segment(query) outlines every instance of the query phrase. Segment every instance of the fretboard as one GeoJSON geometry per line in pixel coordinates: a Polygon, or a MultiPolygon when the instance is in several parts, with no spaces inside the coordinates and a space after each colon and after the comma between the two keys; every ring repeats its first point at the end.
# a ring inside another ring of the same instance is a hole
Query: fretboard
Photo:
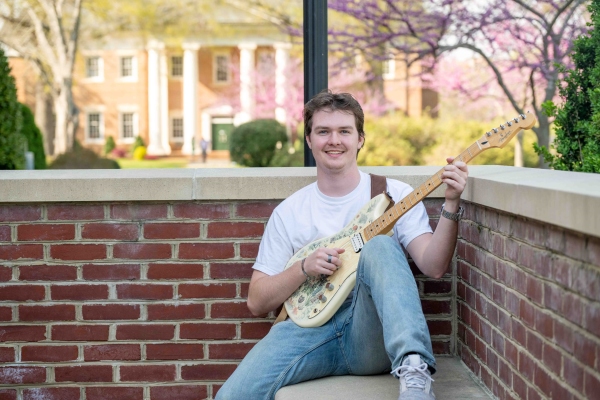
{"type": "MultiPolygon", "coordinates": [[[[407,212],[420,202],[442,184],[442,174],[445,170],[442,168],[435,174],[388,210],[380,217],[364,228],[364,240],[365,242],[380,234],[385,234],[391,230],[396,222],[407,212]]],[[[461,161],[467,163],[483,151],[478,142],[475,142],[459,155],[455,158],[454,162],[461,161]]]]}

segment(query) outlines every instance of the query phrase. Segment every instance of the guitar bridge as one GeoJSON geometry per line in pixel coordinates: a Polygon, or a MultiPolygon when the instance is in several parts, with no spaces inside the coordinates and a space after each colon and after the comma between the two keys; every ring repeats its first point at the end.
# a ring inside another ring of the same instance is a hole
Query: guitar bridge
{"type": "Polygon", "coordinates": [[[364,245],[364,242],[362,237],[360,233],[358,233],[351,235],[351,237],[350,237],[353,248],[355,252],[356,253],[360,252],[364,245]]]}

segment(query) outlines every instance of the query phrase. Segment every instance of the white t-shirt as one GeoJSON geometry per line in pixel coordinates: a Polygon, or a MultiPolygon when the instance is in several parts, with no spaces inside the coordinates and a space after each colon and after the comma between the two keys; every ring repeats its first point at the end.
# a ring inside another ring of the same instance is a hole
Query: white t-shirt
{"type": "MultiPolygon", "coordinates": [[[[289,259],[300,249],[315,240],[335,234],[348,224],[371,198],[371,176],[360,171],[361,180],[358,186],[350,193],[342,197],[330,197],[325,195],[319,190],[316,182],[301,189],[293,194],[276,207],[269,220],[259,248],[258,256],[253,268],[268,275],[274,275],[282,272],[289,259]]],[[[423,203],[419,203],[402,217],[395,225],[393,231],[393,238],[406,248],[413,239],[423,234],[432,232],[427,214],[423,203]]],[[[388,192],[397,203],[413,190],[408,184],[395,180],[387,179],[388,192]]]]}

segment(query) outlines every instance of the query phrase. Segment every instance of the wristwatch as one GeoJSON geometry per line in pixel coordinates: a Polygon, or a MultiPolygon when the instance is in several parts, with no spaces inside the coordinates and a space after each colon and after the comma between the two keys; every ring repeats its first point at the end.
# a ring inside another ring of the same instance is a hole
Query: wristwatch
{"type": "Polygon", "coordinates": [[[444,209],[445,203],[444,203],[441,208],[440,212],[442,216],[446,218],[457,222],[461,219],[464,212],[464,208],[460,206],[458,212],[454,213],[449,212],[444,209]]]}

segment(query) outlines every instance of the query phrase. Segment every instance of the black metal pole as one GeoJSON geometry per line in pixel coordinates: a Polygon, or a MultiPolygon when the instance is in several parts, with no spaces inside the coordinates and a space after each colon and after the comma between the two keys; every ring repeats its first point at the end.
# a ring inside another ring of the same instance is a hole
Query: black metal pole
{"type": "MultiPolygon", "coordinates": [[[[318,93],[323,90],[328,88],[328,42],[327,9],[327,0],[303,0],[304,54],[304,100],[305,104],[318,93]]],[[[304,166],[316,166],[312,152],[309,148],[305,139],[304,146],[304,166]]]]}

